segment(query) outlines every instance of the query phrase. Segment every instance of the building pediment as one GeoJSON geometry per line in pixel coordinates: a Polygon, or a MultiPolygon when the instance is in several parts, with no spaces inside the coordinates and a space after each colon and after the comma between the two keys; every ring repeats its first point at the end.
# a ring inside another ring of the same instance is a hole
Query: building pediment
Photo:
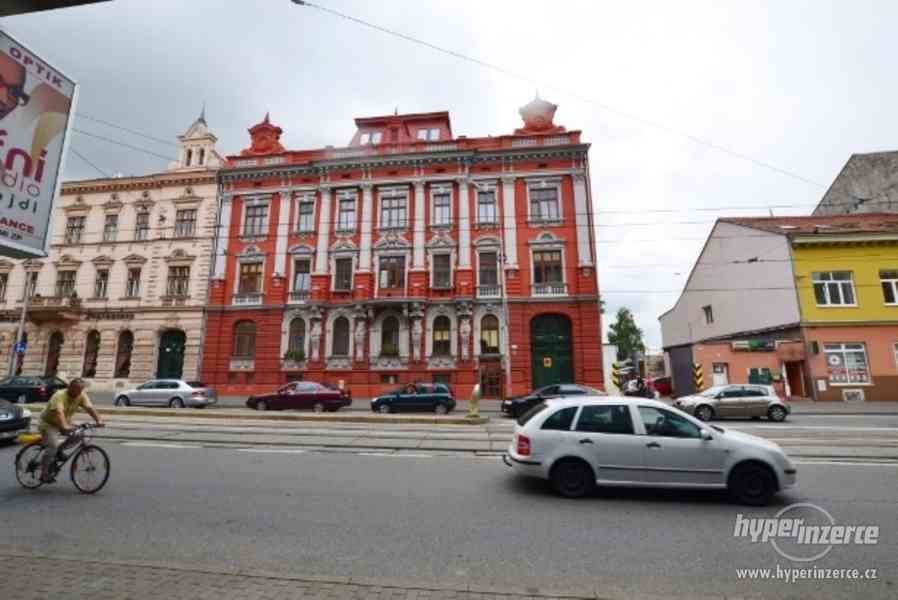
{"type": "Polygon", "coordinates": [[[106,267],[110,266],[115,262],[112,258],[106,255],[102,255],[95,258],[90,261],[96,266],[106,266],[106,267]]]}
{"type": "Polygon", "coordinates": [[[123,261],[126,265],[131,266],[139,266],[144,264],[147,262],[147,258],[136,254],[131,254],[124,258],[123,261]]]}
{"type": "Polygon", "coordinates": [[[65,212],[71,214],[87,213],[90,209],[90,207],[85,201],[83,196],[78,195],[73,203],[62,207],[65,212]]]}
{"type": "Polygon", "coordinates": [[[550,232],[544,232],[534,239],[529,241],[528,244],[532,246],[557,246],[565,244],[565,239],[556,236],[550,232]]]}
{"type": "Polygon", "coordinates": [[[406,249],[411,248],[411,243],[399,234],[387,234],[382,237],[375,243],[374,248],[377,250],[406,249]]]}
{"type": "Polygon", "coordinates": [[[294,246],[289,249],[289,253],[295,255],[309,255],[314,253],[314,248],[308,245],[304,244],[299,244],[294,246]]]}
{"type": "Polygon", "coordinates": [[[343,238],[337,240],[330,248],[330,252],[354,252],[358,251],[357,245],[349,238],[343,238]]]}
{"type": "Polygon", "coordinates": [[[432,249],[437,248],[452,248],[456,246],[455,242],[450,235],[443,234],[437,234],[428,241],[426,245],[427,247],[432,249]]]}
{"type": "Polygon", "coordinates": [[[185,251],[181,249],[175,249],[168,257],[164,258],[167,263],[175,265],[192,263],[197,257],[193,255],[190,255],[185,251]]]}
{"type": "Polygon", "coordinates": [[[0,260],[0,273],[8,273],[13,269],[15,265],[11,261],[5,260],[0,260]]]}

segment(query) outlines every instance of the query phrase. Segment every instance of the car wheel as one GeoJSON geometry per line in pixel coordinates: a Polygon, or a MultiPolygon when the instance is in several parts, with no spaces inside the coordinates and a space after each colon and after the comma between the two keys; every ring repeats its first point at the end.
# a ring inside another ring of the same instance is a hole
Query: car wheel
{"type": "Polygon", "coordinates": [[[320,402],[316,402],[313,406],[313,411],[316,413],[323,413],[325,409],[324,404],[320,402]]]}
{"type": "Polygon", "coordinates": [[[126,396],[119,396],[115,401],[115,406],[120,407],[126,407],[130,406],[130,401],[128,397],[126,396]]]}
{"type": "Polygon", "coordinates": [[[184,403],[182,399],[175,397],[177,398],[172,398],[169,403],[169,407],[172,408],[177,409],[184,408],[184,403]]]}
{"type": "Polygon", "coordinates": [[[766,466],[755,462],[743,465],[737,466],[730,475],[728,482],[728,492],[734,500],[740,503],[753,506],[762,506],[768,504],[770,500],[777,490],[776,482],[773,472],[766,466]]]}
{"type": "Polygon", "coordinates": [[[563,459],[554,465],[550,474],[551,483],[556,492],[567,498],[578,498],[583,497],[591,493],[595,486],[595,476],[591,467],[583,461],[578,459],[563,459]]]}
{"type": "Polygon", "coordinates": [[[781,422],[785,420],[787,415],[786,411],[783,407],[779,406],[773,406],[768,409],[768,418],[772,421],[777,422],[781,422]]]}
{"type": "Polygon", "coordinates": [[[434,410],[435,414],[440,415],[446,415],[448,412],[448,408],[446,405],[442,404],[437,404],[434,410]]]}
{"type": "Polygon", "coordinates": [[[391,412],[391,408],[389,404],[383,403],[378,406],[378,412],[382,414],[388,414],[391,412]]]}
{"type": "Polygon", "coordinates": [[[264,411],[268,410],[268,406],[267,402],[263,400],[258,400],[255,405],[255,409],[259,411],[264,411]]]}
{"type": "Polygon", "coordinates": [[[709,421],[713,418],[714,414],[713,410],[710,406],[706,405],[701,405],[696,408],[694,413],[695,417],[703,421],[709,421]]]}

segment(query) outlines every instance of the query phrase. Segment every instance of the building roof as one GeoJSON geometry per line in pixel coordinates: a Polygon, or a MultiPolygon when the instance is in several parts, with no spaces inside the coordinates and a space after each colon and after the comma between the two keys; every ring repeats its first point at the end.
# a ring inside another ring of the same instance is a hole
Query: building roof
{"type": "Polygon", "coordinates": [[[785,235],[834,234],[865,233],[898,233],[898,213],[859,213],[828,216],[755,217],[721,218],[718,222],[727,223],[749,227],[763,231],[785,235]]]}
{"type": "Polygon", "coordinates": [[[842,214],[885,212],[898,212],[898,151],[886,151],[852,155],[832,183],[813,213],[820,216],[842,214]]]}

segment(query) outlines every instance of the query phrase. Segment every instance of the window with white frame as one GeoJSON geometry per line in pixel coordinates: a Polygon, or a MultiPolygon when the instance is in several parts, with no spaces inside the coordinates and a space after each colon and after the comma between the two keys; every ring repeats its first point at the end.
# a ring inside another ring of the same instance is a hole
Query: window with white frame
{"type": "Polygon", "coordinates": [[[31,271],[26,274],[26,283],[23,290],[23,300],[25,297],[32,298],[36,291],[38,283],[39,277],[39,271],[31,271]]]}
{"type": "Polygon", "coordinates": [[[117,237],[118,225],[118,214],[107,214],[105,216],[103,236],[103,241],[108,242],[115,241],[117,237]]]}
{"type": "Polygon", "coordinates": [[[378,131],[373,132],[365,132],[360,135],[360,144],[364,145],[371,144],[377,144],[381,143],[382,139],[382,132],[378,131]]]}
{"type": "Polygon", "coordinates": [[[380,197],[380,228],[405,228],[407,225],[407,197],[404,191],[384,191],[380,197]]]}
{"type": "Polygon", "coordinates": [[[314,220],[315,204],[314,195],[308,194],[301,197],[299,201],[297,215],[297,232],[311,232],[315,230],[314,220]]]}
{"type": "Polygon", "coordinates": [[[815,298],[818,306],[856,306],[856,297],[853,279],[853,273],[849,271],[834,271],[832,272],[812,272],[812,279],[815,298]]]}
{"type": "Polygon", "coordinates": [[[136,217],[135,232],[135,240],[140,241],[147,240],[149,237],[150,221],[150,215],[147,210],[143,210],[137,213],[136,217]]]}
{"type": "Polygon", "coordinates": [[[311,258],[298,258],[294,260],[293,289],[294,292],[308,292],[310,287],[311,258]]]}
{"type": "Polygon", "coordinates": [[[94,298],[106,298],[108,292],[109,274],[109,270],[105,269],[100,269],[96,271],[94,294],[94,298]]]}
{"type": "Polygon", "coordinates": [[[349,356],[350,328],[349,320],[343,316],[338,316],[333,323],[333,334],[332,355],[337,356],[349,356]]]}
{"type": "Polygon", "coordinates": [[[451,188],[433,188],[432,193],[432,209],[431,224],[435,226],[449,226],[451,223],[451,188]]]}
{"type": "Polygon", "coordinates": [[[545,294],[560,293],[564,293],[564,278],[562,254],[561,250],[554,249],[552,250],[534,250],[532,254],[533,260],[533,274],[534,290],[537,294],[541,293],[545,294]]]}
{"type": "Polygon", "coordinates": [[[187,297],[189,289],[190,266],[170,266],[168,271],[167,288],[167,295],[173,297],[187,297]]]}
{"type": "Polygon", "coordinates": [[[5,301],[8,287],[9,273],[0,273],[0,301],[5,301]]]}
{"type": "Polygon", "coordinates": [[[55,295],[58,297],[70,297],[75,292],[76,276],[76,271],[72,270],[65,270],[57,272],[56,288],[55,295]]]}
{"type": "Polygon", "coordinates": [[[824,345],[824,351],[828,367],[830,384],[859,384],[870,383],[870,376],[864,343],[833,343],[824,345]]]}
{"type": "Polygon", "coordinates": [[[482,251],[478,253],[478,285],[482,287],[498,287],[499,283],[498,272],[498,251],[482,251]]]}
{"type": "Polygon", "coordinates": [[[85,216],[74,216],[67,219],[64,242],[68,244],[75,243],[79,243],[82,239],[85,227],[85,216]]]}
{"type": "Polygon", "coordinates": [[[245,206],[243,230],[243,235],[250,237],[263,236],[267,233],[268,215],[268,203],[250,203],[245,206]]]}
{"type": "Polygon", "coordinates": [[[480,354],[498,354],[500,351],[499,334],[499,321],[497,317],[491,314],[487,314],[481,319],[480,354]]]}
{"type": "Polygon", "coordinates": [[[417,130],[417,139],[423,141],[435,141],[439,140],[440,136],[440,128],[421,128],[417,130]]]}
{"type": "Polygon", "coordinates": [[[534,221],[558,221],[561,217],[560,208],[559,191],[556,186],[552,185],[547,187],[530,187],[528,191],[530,203],[530,218],[534,221]]]}
{"type": "Polygon", "coordinates": [[[477,224],[494,224],[498,223],[498,212],[496,194],[495,189],[489,190],[479,190],[477,193],[477,224]]]}
{"type": "Polygon", "coordinates": [[[405,285],[405,256],[382,256],[379,260],[379,289],[402,289],[405,285]]]}
{"type": "Polygon", "coordinates": [[[126,285],[126,297],[131,298],[135,298],[140,296],[141,268],[137,267],[128,269],[128,273],[126,285]]]}
{"type": "Polygon", "coordinates": [[[356,226],[356,199],[355,195],[343,195],[339,198],[338,205],[338,216],[337,231],[354,231],[356,226]]]}
{"type": "Polygon", "coordinates": [[[188,209],[180,209],[176,211],[175,225],[175,229],[174,233],[175,237],[190,237],[194,235],[196,230],[197,214],[197,209],[193,208],[188,209]]]}
{"type": "Polygon", "coordinates": [[[452,288],[452,276],[451,253],[441,253],[432,255],[432,287],[435,289],[448,289],[452,288]]]}
{"type": "Polygon", "coordinates": [[[334,259],[334,291],[351,291],[352,287],[353,263],[352,257],[343,257],[334,259]]]}
{"type": "Polygon", "coordinates": [[[881,284],[884,296],[885,303],[892,305],[898,304],[898,270],[881,270],[880,273],[881,284]]]}
{"type": "Polygon", "coordinates": [[[262,289],[263,267],[263,262],[255,260],[253,261],[241,262],[239,266],[238,295],[252,295],[261,293],[262,289]]]}
{"type": "Polygon", "coordinates": [[[441,315],[434,318],[432,333],[433,338],[432,345],[432,355],[439,356],[449,356],[451,353],[451,322],[448,316],[441,315]]]}

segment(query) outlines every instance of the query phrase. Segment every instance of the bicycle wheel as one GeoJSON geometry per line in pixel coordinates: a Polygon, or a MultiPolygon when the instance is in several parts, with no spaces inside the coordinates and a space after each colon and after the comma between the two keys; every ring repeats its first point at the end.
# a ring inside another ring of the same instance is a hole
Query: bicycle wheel
{"type": "Polygon", "coordinates": [[[72,482],[79,491],[86,494],[93,494],[100,490],[107,482],[110,470],[110,464],[107,454],[102,448],[92,445],[88,445],[81,448],[73,458],[70,470],[70,475],[72,482]]]}
{"type": "Polygon", "coordinates": [[[43,454],[43,446],[39,443],[32,443],[23,447],[18,453],[15,460],[15,466],[17,481],[24,487],[28,489],[36,489],[42,485],[41,478],[41,462],[43,454]]]}

